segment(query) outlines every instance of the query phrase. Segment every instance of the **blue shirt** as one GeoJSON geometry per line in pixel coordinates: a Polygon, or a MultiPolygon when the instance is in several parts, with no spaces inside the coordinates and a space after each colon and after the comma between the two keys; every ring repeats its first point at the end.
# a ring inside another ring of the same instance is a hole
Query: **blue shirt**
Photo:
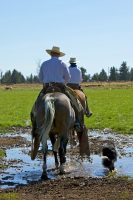
{"type": "Polygon", "coordinates": [[[69,70],[71,77],[69,81],[69,83],[78,84],[80,84],[81,83],[83,79],[82,78],[82,74],[80,69],[75,65],[74,67],[69,66],[69,70]]]}
{"type": "Polygon", "coordinates": [[[70,74],[68,69],[65,63],[62,61],[57,57],[50,57],[52,58],[42,63],[39,74],[39,78],[40,82],[45,83],[55,82],[60,83],[66,83],[68,82],[70,78],[70,74]]]}

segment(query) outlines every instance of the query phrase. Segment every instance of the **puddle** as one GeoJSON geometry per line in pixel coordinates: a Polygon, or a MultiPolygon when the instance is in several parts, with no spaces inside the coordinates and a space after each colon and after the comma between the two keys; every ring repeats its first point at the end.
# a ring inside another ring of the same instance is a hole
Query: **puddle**
{"type": "MultiPolygon", "coordinates": [[[[3,188],[8,188],[15,187],[22,184],[27,184],[31,182],[40,180],[41,175],[42,171],[43,160],[38,158],[33,161],[31,159],[29,154],[28,156],[29,150],[30,152],[30,147],[14,147],[16,148],[6,149],[6,155],[7,155],[6,159],[9,165],[9,168],[0,171],[0,188],[5,189],[3,188]]],[[[116,174],[119,176],[126,176],[133,177],[133,136],[123,136],[109,133],[105,134],[104,132],[93,131],[89,133],[89,138],[97,139],[99,141],[113,141],[117,151],[118,155],[117,161],[115,162],[115,166],[117,170],[116,174]]],[[[108,169],[104,168],[102,164],[102,158],[100,154],[91,153],[90,160],[86,159],[82,160],[77,157],[79,155],[71,155],[71,152],[67,154],[67,161],[65,167],[66,172],[65,176],[73,177],[78,176],[93,177],[97,177],[102,178],[108,174],[108,169]]],[[[54,159],[52,154],[48,156],[47,162],[48,174],[49,178],[53,179],[62,178],[58,174],[58,170],[55,170],[54,159]]],[[[20,134],[18,135],[25,138],[29,141],[31,141],[31,136],[28,134],[20,134]]],[[[51,150],[51,144],[52,143],[48,142],[49,149],[51,150]]],[[[10,137],[14,137],[16,135],[10,135],[10,137]]],[[[70,149],[70,144],[69,147],[70,149]]]]}

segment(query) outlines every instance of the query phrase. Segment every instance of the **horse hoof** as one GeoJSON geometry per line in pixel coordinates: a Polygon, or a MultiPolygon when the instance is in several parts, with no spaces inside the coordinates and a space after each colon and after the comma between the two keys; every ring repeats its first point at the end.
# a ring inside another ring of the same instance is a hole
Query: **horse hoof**
{"type": "Polygon", "coordinates": [[[59,164],[57,162],[55,165],[56,169],[58,169],[59,168],[59,164]]]}
{"type": "Polygon", "coordinates": [[[61,175],[65,174],[64,166],[62,166],[64,165],[60,166],[59,173],[59,175],[61,175]]]}
{"type": "Polygon", "coordinates": [[[64,175],[65,173],[65,171],[61,171],[60,170],[59,175],[64,175]]]}
{"type": "Polygon", "coordinates": [[[42,174],[41,179],[42,180],[48,180],[49,179],[47,175],[46,174],[42,174]]]}

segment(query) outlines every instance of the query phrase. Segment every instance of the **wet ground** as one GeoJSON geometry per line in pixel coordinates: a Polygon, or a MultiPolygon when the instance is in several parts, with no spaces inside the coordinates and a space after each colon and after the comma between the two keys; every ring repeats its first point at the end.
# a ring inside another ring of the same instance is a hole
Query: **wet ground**
{"type": "MultiPolygon", "coordinates": [[[[88,136],[90,147],[90,154],[91,152],[90,158],[84,158],[83,160],[79,157],[78,148],[78,144],[75,146],[68,145],[67,154],[67,161],[65,167],[66,174],[64,176],[60,176],[54,165],[54,159],[51,150],[51,145],[49,141],[48,143],[49,149],[49,153],[47,163],[48,171],[48,175],[51,180],[61,180],[65,178],[72,180],[76,179],[77,181],[79,177],[87,179],[92,178],[100,180],[102,178],[106,178],[109,173],[108,169],[103,167],[101,153],[102,147],[108,144],[112,144],[116,147],[118,157],[115,163],[116,172],[115,173],[115,177],[119,176],[123,177],[127,176],[133,179],[133,135],[131,136],[118,135],[113,133],[112,134],[110,130],[106,129],[102,132],[98,131],[94,131],[88,132],[88,136]]],[[[3,150],[4,148],[6,152],[6,156],[1,162],[5,167],[4,169],[0,169],[0,188],[3,189],[14,188],[17,186],[35,183],[40,181],[42,170],[42,163],[41,153],[39,155],[34,161],[31,161],[30,157],[31,141],[31,137],[28,131],[24,133],[19,131],[14,134],[6,134],[0,137],[0,145],[3,150]]],[[[39,151],[41,152],[41,146],[39,151]]]]}

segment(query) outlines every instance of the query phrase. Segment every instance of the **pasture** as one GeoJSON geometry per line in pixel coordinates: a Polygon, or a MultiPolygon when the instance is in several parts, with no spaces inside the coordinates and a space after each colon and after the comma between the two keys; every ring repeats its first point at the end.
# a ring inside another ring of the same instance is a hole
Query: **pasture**
{"type": "Polygon", "coordinates": [[[51,180],[43,181],[40,180],[42,168],[42,161],[41,148],[39,151],[39,155],[33,162],[30,157],[31,143],[31,127],[30,114],[31,108],[38,94],[41,89],[41,85],[12,85],[12,89],[8,90],[4,86],[0,86],[0,132],[2,133],[13,132],[6,134],[0,135],[0,162],[2,163],[0,166],[1,173],[0,192],[0,200],[19,200],[21,199],[26,200],[37,199],[41,200],[46,199],[104,199],[133,199],[133,192],[132,194],[133,183],[132,176],[133,178],[132,164],[133,150],[132,146],[133,136],[133,122],[132,124],[133,114],[132,112],[133,108],[133,88],[132,84],[124,83],[116,84],[112,83],[92,84],[85,83],[83,87],[88,99],[89,104],[93,114],[90,118],[85,118],[86,125],[89,130],[88,139],[90,146],[90,158],[83,160],[78,157],[78,145],[72,148],[68,147],[67,152],[65,169],[66,173],[63,176],[58,174],[58,172],[55,168],[50,149],[49,148],[48,163],[48,175],[51,180]],[[119,156],[115,164],[116,170],[114,173],[110,173],[107,169],[103,168],[101,161],[101,149],[106,144],[113,144],[116,148],[119,156]],[[110,132],[111,132],[124,133],[122,134],[115,134],[110,132]]]}
{"type": "MultiPolygon", "coordinates": [[[[133,87],[132,83],[105,83],[99,84],[93,83],[87,83],[82,85],[88,98],[89,105],[93,113],[92,117],[88,118],[85,117],[85,121],[87,128],[92,129],[103,129],[107,128],[111,129],[116,132],[127,134],[133,134],[133,125],[132,121],[133,117],[133,87]]],[[[0,132],[3,132],[14,127],[27,127],[31,126],[30,117],[30,112],[33,104],[41,88],[41,85],[28,85],[12,85],[12,90],[5,90],[5,86],[0,86],[0,132]]]]}

